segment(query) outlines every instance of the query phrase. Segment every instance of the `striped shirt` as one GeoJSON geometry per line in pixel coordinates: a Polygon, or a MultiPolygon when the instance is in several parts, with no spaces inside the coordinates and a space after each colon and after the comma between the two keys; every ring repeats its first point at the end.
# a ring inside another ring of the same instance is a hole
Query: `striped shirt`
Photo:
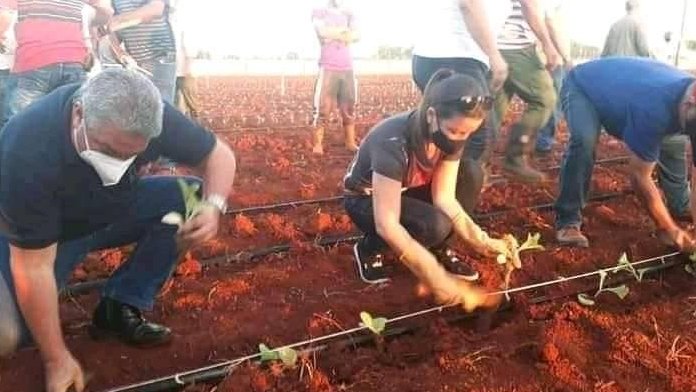
{"type": "Polygon", "coordinates": [[[82,32],[82,10],[85,3],[81,0],[0,0],[0,8],[8,9],[17,11],[17,23],[15,29],[17,44],[15,62],[12,72],[17,73],[30,71],[51,65],[63,63],[83,63],[87,55],[87,51],[82,32]]]}
{"type": "MultiPolygon", "coordinates": [[[[163,0],[165,4],[165,10],[163,15],[149,22],[142,23],[138,25],[124,29],[118,32],[119,36],[123,41],[129,54],[139,63],[144,63],[159,59],[165,56],[174,54],[176,50],[175,40],[169,20],[169,6],[170,0],[163,0]]],[[[132,11],[148,4],[152,0],[112,0],[112,4],[116,15],[132,11]]]]}
{"type": "Polygon", "coordinates": [[[499,50],[508,50],[521,49],[527,47],[536,43],[536,37],[530,26],[526,21],[522,10],[522,6],[519,0],[513,0],[513,10],[505,22],[502,32],[498,37],[497,41],[499,50]]]}

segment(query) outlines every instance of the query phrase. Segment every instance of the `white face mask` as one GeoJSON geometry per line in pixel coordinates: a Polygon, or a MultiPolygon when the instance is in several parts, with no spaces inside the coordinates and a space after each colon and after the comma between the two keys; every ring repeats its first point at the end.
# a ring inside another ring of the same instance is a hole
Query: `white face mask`
{"type": "Polygon", "coordinates": [[[78,154],[87,163],[92,166],[99,176],[104,186],[111,186],[118,184],[136,158],[135,156],[125,160],[121,160],[108,155],[101,152],[90,149],[86,133],[84,130],[84,121],[82,125],[84,141],[86,149],[78,154]]]}

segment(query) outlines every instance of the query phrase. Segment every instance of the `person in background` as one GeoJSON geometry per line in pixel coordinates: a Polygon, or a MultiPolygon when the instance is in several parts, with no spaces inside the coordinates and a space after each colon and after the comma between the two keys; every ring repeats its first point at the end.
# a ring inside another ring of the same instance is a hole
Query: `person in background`
{"type": "Polygon", "coordinates": [[[641,57],[652,57],[652,53],[649,47],[648,41],[644,26],[639,17],[639,0],[627,0],[625,4],[626,15],[612,25],[606,38],[601,57],[618,56],[641,57]]]}
{"type": "MultiPolygon", "coordinates": [[[[96,13],[94,23],[101,24],[106,23],[114,12],[107,0],[48,0],[40,2],[28,0],[0,0],[0,14],[16,12],[18,20],[15,28],[16,32],[17,46],[14,63],[11,73],[11,82],[14,87],[8,96],[3,116],[4,122],[39,98],[63,85],[84,80],[86,73],[85,67],[88,60],[88,53],[82,31],[83,22],[82,13],[83,7],[87,5],[95,9],[96,13]]],[[[10,24],[3,24],[0,28],[0,36],[6,36],[10,24]]]]}
{"type": "Polygon", "coordinates": [[[388,118],[377,125],[369,132],[350,165],[344,180],[345,195],[344,206],[352,221],[365,235],[354,247],[354,255],[359,275],[366,283],[380,283],[388,279],[384,267],[383,251],[389,247],[401,262],[405,264],[434,295],[439,302],[447,303],[464,299],[465,306],[476,306],[481,299],[476,295],[468,299],[474,292],[460,281],[476,281],[480,275],[470,265],[457,257],[447,245],[448,240],[454,233],[483,256],[509,255],[509,248],[505,241],[491,238],[473,221],[458,202],[455,195],[459,163],[467,139],[480,128],[493,104],[486,82],[445,68],[435,73],[426,87],[417,109],[388,118]]]}
{"type": "Polygon", "coordinates": [[[170,0],[112,0],[115,14],[108,26],[108,33],[116,34],[125,47],[128,55],[136,62],[138,66],[146,71],[166,102],[174,104],[175,100],[177,63],[176,62],[176,40],[169,20],[170,0]]]}
{"type": "MultiPolygon", "coordinates": [[[[572,68],[573,64],[571,54],[571,42],[565,29],[566,17],[564,13],[564,4],[566,0],[548,0],[545,20],[548,31],[554,45],[562,60],[562,66],[556,67],[551,73],[555,92],[557,97],[559,96],[563,81],[567,72],[572,68]]],[[[557,99],[557,104],[555,105],[550,117],[545,126],[539,131],[536,143],[536,152],[540,154],[550,153],[555,142],[555,136],[557,127],[562,117],[562,112],[560,99],[557,99]]]]}
{"type": "Polygon", "coordinates": [[[668,64],[677,66],[676,56],[678,40],[674,40],[673,34],[670,30],[664,33],[663,42],[658,53],[658,58],[662,61],[668,64]]]}
{"type": "Polygon", "coordinates": [[[338,107],[341,117],[344,134],[344,145],[350,151],[357,151],[355,128],[355,106],[357,98],[357,83],[353,69],[353,63],[350,46],[359,40],[354,14],[338,0],[329,0],[326,7],[315,9],[312,14],[312,20],[321,48],[321,53],[319,61],[319,74],[315,86],[313,107],[314,111],[312,146],[312,153],[318,155],[324,155],[323,141],[325,132],[329,125],[332,112],[338,107]]]}
{"type": "Polygon", "coordinates": [[[152,346],[166,343],[172,336],[171,329],[144,319],[142,312],[152,310],[158,292],[171,274],[182,251],[215,237],[233,183],[236,167],[234,155],[226,144],[163,101],[158,90],[147,77],[136,71],[110,67],[93,76],[82,85],[76,83],[59,88],[12,118],[0,138],[0,356],[8,355],[19,347],[35,342],[44,363],[47,392],[83,391],[85,381],[81,366],[68,349],[62,335],[59,313],[58,292],[64,288],[75,267],[92,251],[137,244],[128,260],[109,277],[93,316],[89,332],[96,339],[115,338],[134,346],[152,346]],[[141,178],[136,174],[137,168],[161,155],[171,157],[189,166],[203,179],[162,176],[141,178]],[[163,222],[163,217],[171,212],[185,213],[186,207],[179,180],[202,186],[202,207],[195,216],[177,226],[163,222]]]}
{"type": "Polygon", "coordinates": [[[175,106],[184,113],[188,115],[192,118],[197,118],[198,114],[197,105],[193,95],[194,91],[195,83],[192,73],[191,66],[193,59],[193,52],[186,32],[184,16],[186,10],[185,5],[187,2],[183,0],[172,1],[170,12],[170,22],[175,35],[177,50],[177,71],[175,101],[175,106]]]}
{"type": "Polygon", "coordinates": [[[508,110],[511,98],[516,95],[527,104],[520,119],[511,126],[503,164],[503,169],[516,180],[524,182],[541,182],[547,178],[544,174],[529,165],[529,160],[535,146],[537,133],[546,124],[552,113],[557,101],[550,73],[562,64],[554,42],[550,37],[547,29],[545,8],[539,0],[527,1],[513,0],[513,11],[505,22],[502,33],[498,36],[497,43],[503,57],[509,65],[509,75],[496,99],[496,123],[494,127],[497,133],[500,129],[501,123],[508,110]],[[538,52],[537,44],[541,45],[546,61],[545,65],[538,52]]]}
{"type": "MultiPolygon", "coordinates": [[[[16,49],[16,42],[14,28],[16,21],[16,12],[2,12],[0,15],[0,26],[9,26],[5,28],[0,27],[0,30],[6,31],[4,35],[0,37],[0,114],[5,106],[7,98],[10,94],[13,88],[10,78],[10,72],[14,63],[14,57],[16,49]]],[[[5,124],[0,123],[0,128],[5,124]]]]}
{"type": "MultiPolygon", "coordinates": [[[[447,68],[474,78],[482,85],[494,92],[501,88],[508,74],[508,66],[498,50],[495,39],[511,9],[510,0],[418,0],[416,3],[422,26],[415,42],[412,61],[412,78],[422,94],[431,77],[440,69],[447,68]]],[[[467,145],[460,162],[456,194],[457,199],[467,213],[472,213],[478,202],[479,196],[486,180],[485,157],[492,125],[489,115],[479,129],[467,139],[467,145]]]]}
{"type": "MultiPolygon", "coordinates": [[[[629,152],[629,170],[631,182],[658,228],[660,237],[685,252],[696,251],[696,243],[691,235],[676,224],[673,217],[687,216],[696,217],[696,200],[690,198],[687,174],[686,144],[682,143],[671,155],[665,156],[663,139],[686,133],[691,140],[692,149],[696,148],[696,90],[693,76],[674,67],[655,60],[629,57],[609,57],[579,65],[569,72],[562,89],[561,98],[570,138],[561,166],[559,195],[555,204],[556,220],[556,239],[561,245],[589,247],[589,239],[581,232],[582,218],[581,210],[587,202],[597,141],[603,127],[612,136],[624,142],[629,152]],[[665,203],[651,175],[657,163],[661,166],[660,187],[664,191],[665,203]]],[[[692,175],[691,188],[696,187],[696,165],[691,170],[692,175]]]]}

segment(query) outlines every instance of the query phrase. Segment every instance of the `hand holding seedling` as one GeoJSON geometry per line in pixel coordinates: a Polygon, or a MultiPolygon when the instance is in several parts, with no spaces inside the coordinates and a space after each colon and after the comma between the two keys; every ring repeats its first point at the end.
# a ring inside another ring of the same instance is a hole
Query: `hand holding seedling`
{"type": "Polygon", "coordinates": [[[177,212],[170,212],[162,218],[162,222],[168,224],[175,225],[179,227],[177,234],[180,245],[185,248],[204,242],[213,238],[217,233],[219,225],[220,216],[220,212],[217,208],[206,202],[201,200],[198,195],[198,191],[200,186],[196,183],[190,185],[185,181],[179,178],[178,183],[180,187],[185,206],[185,215],[183,216],[177,212]]]}
{"type": "Polygon", "coordinates": [[[541,236],[538,232],[536,235],[528,234],[526,241],[521,246],[515,237],[509,234],[504,236],[503,239],[506,245],[506,253],[501,252],[497,258],[497,263],[505,266],[504,289],[509,289],[512,272],[516,269],[521,269],[522,265],[520,257],[520,253],[523,251],[532,250],[543,250],[544,248],[539,242],[541,236]]]}

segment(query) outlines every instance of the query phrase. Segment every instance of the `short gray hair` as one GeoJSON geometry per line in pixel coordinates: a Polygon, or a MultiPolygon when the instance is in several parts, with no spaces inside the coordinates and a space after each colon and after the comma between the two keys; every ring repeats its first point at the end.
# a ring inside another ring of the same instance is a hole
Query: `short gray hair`
{"type": "Polygon", "coordinates": [[[86,127],[89,132],[97,132],[104,127],[112,127],[125,132],[137,134],[150,139],[160,136],[162,128],[164,106],[160,92],[147,77],[134,70],[128,70],[121,68],[111,68],[103,70],[86,81],[79,91],[77,100],[81,103],[86,127]]]}

